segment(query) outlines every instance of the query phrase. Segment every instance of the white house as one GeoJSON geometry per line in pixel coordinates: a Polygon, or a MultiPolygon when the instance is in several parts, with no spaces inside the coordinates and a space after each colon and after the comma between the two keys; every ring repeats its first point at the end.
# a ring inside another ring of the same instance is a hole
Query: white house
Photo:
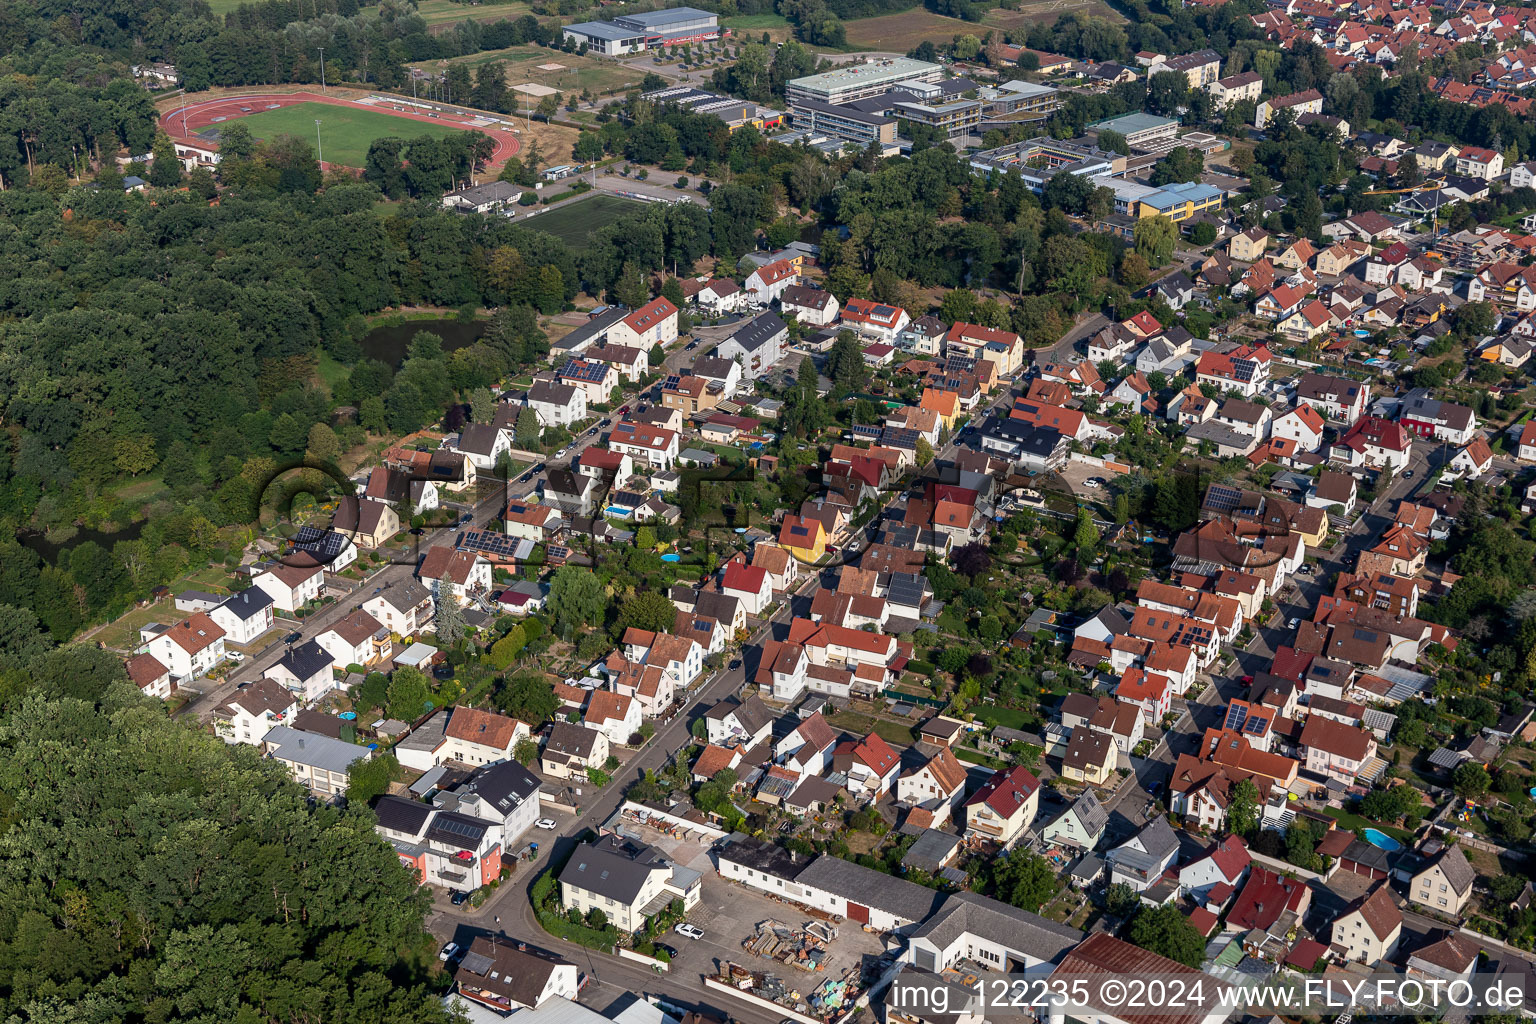
{"type": "Polygon", "coordinates": [[[393,633],[403,637],[410,637],[431,627],[435,611],[431,591],[417,580],[408,580],[385,585],[379,593],[371,596],[362,604],[361,608],[393,633]]]}
{"type": "Polygon", "coordinates": [[[332,658],[337,665],[344,666],[354,665],[370,666],[388,656],[391,651],[390,631],[365,611],[357,610],[317,634],[315,640],[332,658]]]}
{"type": "Polygon", "coordinates": [[[324,572],[320,566],[301,567],[280,563],[272,565],[252,579],[252,584],[266,592],[271,598],[277,609],[291,614],[320,596],[324,581],[324,572]]]}
{"type": "Polygon", "coordinates": [[[766,569],[733,559],[725,568],[722,578],[721,592],[741,601],[749,615],[760,615],[773,599],[772,581],[766,569]]]}
{"type": "Polygon", "coordinates": [[[1139,893],[1144,891],[1160,880],[1176,859],[1179,848],[1178,838],[1164,817],[1154,817],[1140,832],[1124,843],[1110,850],[1105,858],[1110,871],[1110,884],[1126,884],[1139,893]]]}
{"type": "Polygon", "coordinates": [[[988,840],[1006,848],[1014,842],[1033,821],[1038,810],[1040,782],[1038,778],[1021,766],[996,771],[981,788],[964,801],[965,837],[988,840]]]}
{"type": "Polygon", "coordinates": [[[274,627],[273,598],[264,590],[254,586],[232,595],[221,604],[210,610],[208,614],[225,632],[225,642],[244,646],[252,642],[274,627]]]}
{"type": "Polygon", "coordinates": [[[658,345],[666,346],[678,338],[678,309],[665,297],[658,297],[622,319],[611,328],[608,337],[608,344],[638,348],[648,353],[650,349],[658,345]]]}
{"type": "Polygon", "coordinates": [[[677,433],[670,429],[627,422],[616,424],[609,436],[608,445],[613,452],[630,456],[639,464],[662,470],[671,470],[677,459],[679,447],[677,433]]]}
{"type": "Polygon", "coordinates": [[[481,472],[488,472],[494,469],[501,458],[509,453],[511,445],[508,432],[496,428],[494,424],[470,424],[463,427],[457,440],[449,449],[462,455],[481,472]]]}
{"type": "Polygon", "coordinates": [[[721,701],[713,706],[705,713],[706,737],[709,743],[719,746],[740,745],[746,747],[752,747],[769,739],[772,733],[773,715],[759,698],[754,697],[744,702],[733,700],[721,701]]]}
{"type": "Polygon", "coordinates": [[[1304,404],[1283,413],[1273,421],[1271,428],[1271,437],[1293,441],[1298,451],[1317,452],[1323,443],[1325,424],[1323,419],[1316,409],[1309,405],[1304,404]]]}
{"type": "Polygon", "coordinates": [[[490,588],[492,577],[490,564],[485,558],[474,552],[455,550],[443,544],[429,549],[417,571],[418,578],[428,587],[435,602],[450,596],[462,605],[470,603],[475,593],[484,593],[490,588]]]}
{"type": "Polygon", "coordinates": [[[142,650],[154,656],[169,672],[176,685],[205,674],[225,658],[225,633],[207,613],[199,612],[172,626],[149,641],[142,650]]]}
{"type": "Polygon", "coordinates": [[[534,413],[541,427],[568,426],[587,417],[587,395],[585,390],[566,383],[550,381],[538,381],[533,384],[525,394],[524,402],[534,413]]]}
{"type": "Polygon", "coordinates": [[[290,690],[301,702],[308,704],[318,699],[335,686],[333,668],[335,662],[331,655],[314,639],[294,646],[275,664],[267,670],[267,676],[290,690]]]}
{"type": "Polygon", "coordinates": [[[837,319],[841,308],[838,299],[828,290],[801,285],[794,285],[785,290],[780,297],[780,310],[787,315],[794,315],[799,323],[814,326],[826,326],[837,319]]]}
{"type": "Polygon", "coordinates": [[[966,769],[948,748],[941,748],[926,762],[897,777],[895,793],[897,801],[910,807],[928,811],[932,816],[929,827],[944,823],[964,798],[966,786],[966,769]]]}
{"type": "Polygon", "coordinates": [[[213,713],[216,734],[227,743],[258,745],[273,726],[287,722],[291,723],[300,706],[293,693],[273,679],[262,679],[239,690],[213,713]]]}
{"type": "Polygon", "coordinates": [[[750,300],[758,305],[765,306],[778,299],[797,279],[797,272],[793,264],[786,260],[778,260],[758,268],[746,278],[744,288],[750,300]]]}
{"type": "Polygon", "coordinates": [[[517,719],[469,707],[457,706],[451,709],[451,715],[445,729],[443,742],[438,749],[439,760],[454,760],[470,765],[488,765],[510,759],[517,742],[530,737],[529,725],[517,719]]]}
{"type": "Polygon", "coordinates": [[[642,720],[640,703],[631,697],[612,691],[598,690],[591,693],[583,717],[584,724],[603,733],[611,744],[625,745],[638,732],[642,720]]]}

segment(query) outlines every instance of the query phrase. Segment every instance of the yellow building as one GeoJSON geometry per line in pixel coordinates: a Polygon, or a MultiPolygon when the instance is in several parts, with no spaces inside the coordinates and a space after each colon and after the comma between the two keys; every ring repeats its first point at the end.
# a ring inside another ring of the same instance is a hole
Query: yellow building
{"type": "Polygon", "coordinates": [[[778,539],[779,544],[802,562],[816,563],[825,555],[829,538],[823,525],[819,520],[791,514],[785,516],[778,539]]]}
{"type": "Polygon", "coordinates": [[[1225,194],[1220,188],[1193,182],[1171,184],[1139,199],[1137,209],[1139,218],[1144,219],[1155,216],[1166,216],[1177,224],[1199,213],[1211,210],[1219,210],[1223,204],[1225,194]]]}

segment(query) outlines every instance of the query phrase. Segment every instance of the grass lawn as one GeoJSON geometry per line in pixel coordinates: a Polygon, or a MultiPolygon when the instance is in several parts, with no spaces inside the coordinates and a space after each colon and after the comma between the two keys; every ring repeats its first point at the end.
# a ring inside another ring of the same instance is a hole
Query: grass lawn
{"type": "Polygon", "coordinates": [[[587,236],[593,230],[626,214],[642,209],[646,205],[638,201],[604,194],[589,194],[587,198],[579,199],[519,221],[520,225],[551,234],[574,249],[584,248],[587,236]]]}
{"type": "MultiPolygon", "coordinates": [[[[510,88],[529,83],[550,87],[564,93],[588,91],[599,93],[620,89],[638,83],[644,76],[645,72],[611,60],[566,53],[531,44],[524,44],[502,49],[485,51],[457,58],[422,61],[411,66],[437,73],[451,63],[476,67],[496,60],[506,64],[506,81],[510,88]],[[555,70],[541,70],[542,65],[562,65],[555,70]]],[[[521,102],[537,104],[537,96],[521,102]]]]}
{"type": "Polygon", "coordinates": [[[320,130],[321,149],[327,161],[354,167],[364,167],[367,151],[373,140],[385,136],[412,138],[428,135],[437,138],[446,137],[463,129],[391,116],[387,113],[353,109],[324,104],[306,102],[267,111],[256,112],[242,118],[257,139],[269,139],[282,134],[290,134],[309,141],[315,140],[317,119],[321,121],[320,130]]]}
{"type": "Polygon", "coordinates": [[[974,709],[975,717],[991,726],[1000,726],[1025,731],[1039,725],[1038,716],[1032,716],[1020,709],[989,705],[977,705],[974,709]]]}
{"type": "Polygon", "coordinates": [[[788,39],[792,34],[792,26],[786,18],[778,14],[755,14],[725,18],[721,20],[721,25],[739,36],[743,36],[753,41],[760,41],[763,32],[767,32],[772,41],[781,42],[788,39]]]}
{"type": "Polygon", "coordinates": [[[316,371],[317,375],[329,391],[333,394],[339,384],[345,381],[350,372],[349,368],[338,362],[326,351],[322,349],[319,355],[316,371]]]}
{"type": "Polygon", "coordinates": [[[946,40],[953,36],[970,34],[981,38],[990,28],[1005,31],[1026,26],[1037,21],[1052,21],[1069,10],[1084,16],[1091,15],[1118,21],[1125,20],[1102,0],[1045,0],[1045,2],[1028,4],[1018,11],[1009,11],[998,8],[989,11],[980,22],[969,22],[936,14],[921,8],[881,16],[844,21],[849,49],[906,52],[926,40],[946,40]]]}
{"type": "Polygon", "coordinates": [[[1323,808],[1322,812],[1336,820],[1341,828],[1352,830],[1367,828],[1373,828],[1405,844],[1412,843],[1413,837],[1411,833],[1395,827],[1371,821],[1360,815],[1344,811],[1337,808],[1323,808]]]}
{"type": "MultiPolygon", "coordinates": [[[[530,12],[530,6],[523,2],[466,4],[445,0],[422,0],[416,9],[430,28],[454,24],[469,20],[488,22],[507,18],[514,19],[530,12]]],[[[228,3],[230,10],[238,5],[239,0],[214,0],[215,14],[221,2],[228,3]]]]}

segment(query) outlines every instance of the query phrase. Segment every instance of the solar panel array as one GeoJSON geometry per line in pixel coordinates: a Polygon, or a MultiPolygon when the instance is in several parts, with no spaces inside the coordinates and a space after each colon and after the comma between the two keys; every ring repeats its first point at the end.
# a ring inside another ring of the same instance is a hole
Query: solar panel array
{"type": "Polygon", "coordinates": [[[1241,731],[1248,716],[1248,710],[1246,706],[1239,704],[1233,704],[1229,709],[1224,727],[1230,730],[1241,731]]]}
{"type": "Polygon", "coordinates": [[[563,378],[573,379],[588,383],[600,383],[606,379],[610,369],[606,363],[585,360],[571,359],[562,368],[559,375],[563,378]]]}
{"type": "Polygon", "coordinates": [[[524,539],[492,531],[467,531],[459,537],[457,547],[463,551],[481,552],[505,559],[515,558],[519,547],[525,544],[524,539]]]}
{"type": "Polygon", "coordinates": [[[1231,512],[1236,509],[1242,500],[1242,490],[1228,485],[1214,484],[1208,488],[1205,500],[1205,507],[1209,510],[1217,512],[1231,512]]]}

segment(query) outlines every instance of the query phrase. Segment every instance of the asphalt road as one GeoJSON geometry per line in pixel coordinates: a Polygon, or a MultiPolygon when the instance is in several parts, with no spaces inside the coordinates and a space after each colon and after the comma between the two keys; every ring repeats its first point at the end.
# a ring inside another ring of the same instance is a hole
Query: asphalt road
{"type": "MultiPolygon", "coordinates": [[[[280,639],[269,644],[258,652],[252,652],[220,682],[178,709],[178,716],[192,715],[205,722],[211,719],[213,711],[226,701],[244,684],[259,680],[287,651],[289,645],[280,639]]],[[[305,618],[298,629],[302,641],[312,639],[357,609],[381,587],[410,579],[416,570],[415,561],[411,564],[388,564],[366,577],[353,592],[305,618]]],[[[526,473],[505,487],[498,487],[474,506],[472,523],[449,530],[438,530],[421,540],[418,556],[432,548],[453,544],[460,531],[496,523],[502,517],[506,500],[514,496],[524,496],[536,490],[545,473],[531,476],[526,473]]],[[[661,367],[670,373],[694,355],[682,343],[667,355],[661,367]]],[[[571,450],[600,442],[603,435],[599,420],[571,442],[571,450]]],[[[638,400],[638,391],[627,391],[623,402],[632,404],[638,400]]]]}

